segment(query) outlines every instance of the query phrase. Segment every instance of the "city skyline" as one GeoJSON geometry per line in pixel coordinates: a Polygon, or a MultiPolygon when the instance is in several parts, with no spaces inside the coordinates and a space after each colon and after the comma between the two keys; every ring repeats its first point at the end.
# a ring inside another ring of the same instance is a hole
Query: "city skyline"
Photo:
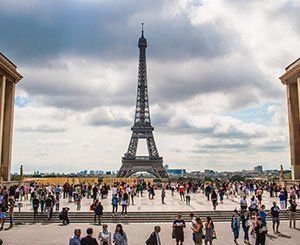
{"type": "Polygon", "coordinates": [[[83,169],[117,170],[121,165],[121,158],[128,146],[128,140],[134,116],[138,63],[137,41],[140,35],[140,23],[145,22],[145,34],[148,40],[147,65],[151,118],[160,155],[164,157],[164,163],[176,168],[185,168],[189,171],[208,169],[223,171],[249,169],[259,164],[266,169],[277,169],[282,163],[286,169],[290,169],[290,161],[285,90],[278,78],[283,73],[286,66],[299,57],[300,21],[298,13],[300,9],[299,1],[207,1],[122,1],[115,3],[108,1],[62,1],[59,8],[53,1],[42,2],[31,0],[24,2],[3,0],[0,4],[2,31],[7,33],[0,38],[0,50],[14,61],[24,78],[16,90],[12,172],[16,172],[22,163],[25,171],[58,172],[76,172],[83,169]]]}

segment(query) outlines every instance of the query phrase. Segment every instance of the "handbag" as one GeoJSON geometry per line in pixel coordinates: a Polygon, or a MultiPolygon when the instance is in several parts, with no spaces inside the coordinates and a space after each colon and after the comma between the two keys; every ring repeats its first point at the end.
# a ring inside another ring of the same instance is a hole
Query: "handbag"
{"type": "Polygon", "coordinates": [[[213,229],[212,238],[213,239],[217,239],[216,231],[214,230],[213,229]]]}
{"type": "Polygon", "coordinates": [[[175,232],[175,228],[173,228],[172,233],[172,238],[175,239],[176,237],[175,232]]]}

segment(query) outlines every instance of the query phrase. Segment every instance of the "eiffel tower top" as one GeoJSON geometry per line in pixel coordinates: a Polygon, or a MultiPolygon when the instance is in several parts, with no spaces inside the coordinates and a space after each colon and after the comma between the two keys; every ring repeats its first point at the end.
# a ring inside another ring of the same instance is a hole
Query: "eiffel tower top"
{"type": "Polygon", "coordinates": [[[139,48],[144,47],[146,48],[147,46],[147,41],[145,37],[144,36],[144,23],[142,23],[142,34],[139,40],[138,45],[139,48]]]}
{"type": "Polygon", "coordinates": [[[149,105],[148,92],[147,78],[146,57],[146,53],[147,41],[145,37],[144,36],[144,26],[142,22],[142,33],[140,39],[139,37],[138,46],[140,51],[139,58],[138,82],[137,91],[136,109],[135,114],[134,125],[131,130],[139,130],[142,128],[146,130],[153,130],[153,127],[151,125],[149,105]]]}

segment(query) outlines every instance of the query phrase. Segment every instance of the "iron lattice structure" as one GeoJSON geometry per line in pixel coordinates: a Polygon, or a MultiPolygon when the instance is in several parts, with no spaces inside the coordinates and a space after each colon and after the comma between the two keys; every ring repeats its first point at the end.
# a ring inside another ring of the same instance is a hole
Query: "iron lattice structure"
{"type": "Polygon", "coordinates": [[[139,52],[140,50],[139,59],[138,84],[137,89],[137,96],[134,123],[133,127],[131,128],[132,134],[127,152],[124,155],[122,159],[122,165],[116,177],[129,177],[135,173],[140,172],[147,172],[159,178],[168,178],[168,175],[163,166],[163,158],[159,156],[159,154],[155,142],[153,134],[154,129],[151,125],[151,121],[150,116],[148,92],[147,80],[146,57],[147,42],[142,29],[142,35],[138,42],[139,52]],[[148,151],[148,156],[136,156],[138,144],[139,139],[146,139],[148,151]]]}

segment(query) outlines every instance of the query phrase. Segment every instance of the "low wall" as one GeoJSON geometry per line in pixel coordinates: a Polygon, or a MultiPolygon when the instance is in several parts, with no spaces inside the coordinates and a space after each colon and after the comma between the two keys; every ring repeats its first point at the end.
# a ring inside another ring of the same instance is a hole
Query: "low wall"
{"type": "Polygon", "coordinates": [[[35,182],[39,184],[43,184],[46,185],[50,184],[55,185],[62,185],[65,183],[76,184],[83,183],[83,182],[92,184],[97,183],[98,183],[98,178],[96,177],[85,177],[87,178],[81,177],[73,177],[75,178],[69,177],[47,177],[45,178],[24,178],[24,182],[35,182]]]}

